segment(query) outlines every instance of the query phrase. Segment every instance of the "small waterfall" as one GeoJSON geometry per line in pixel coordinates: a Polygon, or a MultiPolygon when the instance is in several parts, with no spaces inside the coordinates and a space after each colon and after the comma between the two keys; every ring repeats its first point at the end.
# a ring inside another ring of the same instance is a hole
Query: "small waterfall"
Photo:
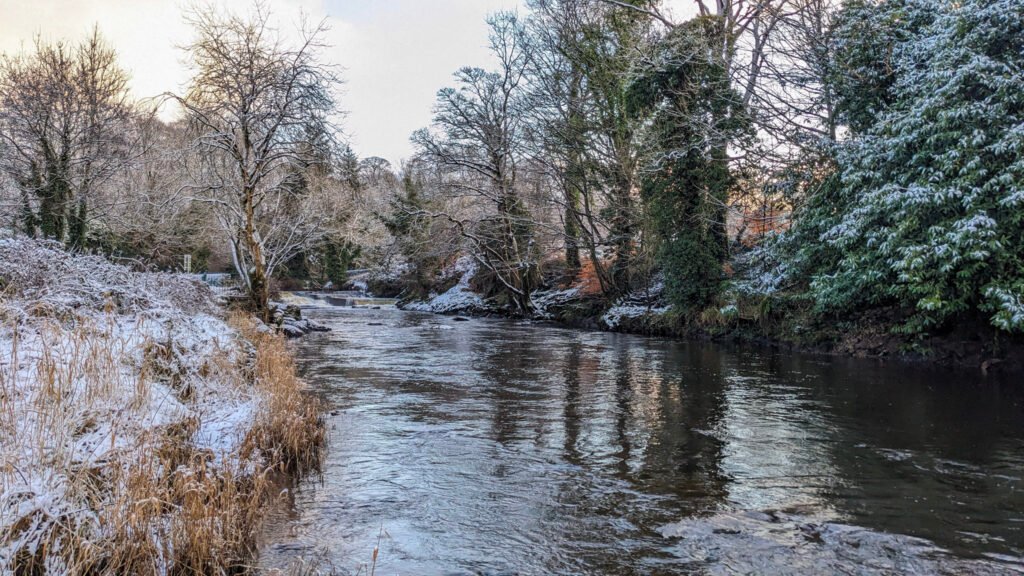
{"type": "Polygon", "coordinates": [[[388,307],[394,306],[398,300],[390,298],[378,298],[363,292],[355,291],[311,292],[302,291],[300,292],[282,293],[281,298],[286,303],[301,306],[333,306],[359,308],[388,307]]]}

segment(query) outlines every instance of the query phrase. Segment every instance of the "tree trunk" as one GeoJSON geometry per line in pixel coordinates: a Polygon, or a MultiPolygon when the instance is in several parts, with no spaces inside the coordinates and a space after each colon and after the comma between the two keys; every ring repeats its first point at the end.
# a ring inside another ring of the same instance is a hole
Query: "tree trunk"
{"type": "Polygon", "coordinates": [[[243,238],[245,246],[251,259],[251,268],[248,275],[249,297],[258,317],[266,323],[270,323],[269,290],[269,280],[267,276],[262,244],[259,240],[255,225],[255,190],[247,188],[243,191],[244,199],[244,206],[245,224],[243,232],[243,238]]]}
{"type": "Polygon", "coordinates": [[[582,145],[579,132],[583,119],[580,110],[580,94],[582,75],[574,66],[572,72],[572,78],[569,97],[569,110],[566,129],[568,133],[568,154],[563,186],[565,198],[564,229],[565,239],[565,254],[568,276],[575,281],[581,269],[579,239],[580,233],[579,214],[582,189],[586,175],[582,164],[581,151],[582,145]]]}
{"type": "Polygon", "coordinates": [[[611,273],[614,293],[623,293],[629,290],[629,276],[631,269],[634,250],[634,225],[631,211],[632,201],[632,184],[629,178],[622,174],[617,174],[613,187],[613,213],[610,224],[612,238],[613,258],[611,273]]]}

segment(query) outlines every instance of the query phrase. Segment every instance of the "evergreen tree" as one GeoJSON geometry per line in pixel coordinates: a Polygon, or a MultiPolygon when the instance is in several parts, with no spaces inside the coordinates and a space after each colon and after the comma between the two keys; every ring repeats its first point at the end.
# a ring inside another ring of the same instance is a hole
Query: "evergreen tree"
{"type": "Polygon", "coordinates": [[[441,267],[442,263],[435,252],[423,248],[431,244],[431,219],[425,212],[428,202],[421,194],[423,185],[414,165],[404,167],[400,193],[390,200],[387,213],[378,215],[391,236],[396,239],[399,251],[406,262],[410,264],[404,279],[407,286],[414,294],[425,295],[436,279],[435,274],[441,267]]]}
{"type": "Polygon", "coordinates": [[[323,269],[322,273],[326,284],[328,280],[335,288],[343,287],[347,281],[348,271],[356,259],[360,256],[362,251],[359,246],[346,239],[331,239],[325,242],[320,250],[320,258],[322,262],[323,269]]]}
{"type": "Polygon", "coordinates": [[[353,192],[359,193],[363,187],[360,160],[352,148],[347,144],[342,147],[339,157],[339,174],[353,192]]]}
{"type": "Polygon", "coordinates": [[[836,27],[832,31],[830,51],[832,55],[828,81],[836,99],[836,115],[855,134],[867,130],[892,103],[895,97],[893,90],[897,79],[898,53],[903,45],[914,38],[933,18],[936,0],[847,0],[835,19],[836,27]]]}

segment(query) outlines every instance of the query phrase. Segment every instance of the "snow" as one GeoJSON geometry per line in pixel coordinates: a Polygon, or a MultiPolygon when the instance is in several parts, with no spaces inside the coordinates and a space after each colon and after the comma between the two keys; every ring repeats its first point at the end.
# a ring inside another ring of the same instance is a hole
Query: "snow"
{"type": "Polygon", "coordinates": [[[734,303],[729,303],[719,309],[719,314],[726,318],[732,318],[738,316],[739,312],[738,306],[734,303]]]}
{"type": "MultiPolygon", "coordinates": [[[[477,263],[470,256],[463,256],[445,273],[450,277],[458,273],[459,280],[453,287],[441,294],[432,294],[424,300],[402,304],[402,308],[407,310],[446,314],[465,312],[471,313],[490,310],[489,306],[480,295],[472,291],[470,283],[477,270],[477,263]]],[[[654,277],[647,288],[634,291],[616,302],[599,320],[607,327],[613,330],[617,328],[622,320],[666,314],[671,306],[664,305],[661,301],[665,281],[660,277],[654,277]]],[[[565,289],[535,291],[531,295],[531,301],[534,306],[534,317],[541,319],[554,319],[554,308],[570,303],[581,298],[581,291],[579,286],[565,289]]]]}
{"type": "Polygon", "coordinates": [[[580,297],[580,287],[573,287],[568,289],[556,290],[537,291],[531,294],[531,301],[535,307],[535,316],[542,319],[551,319],[555,316],[550,309],[554,306],[564,305],[580,297]]]}
{"type": "Polygon", "coordinates": [[[484,311],[489,308],[482,298],[471,289],[470,283],[477,270],[477,263],[470,256],[463,256],[458,259],[449,273],[460,275],[458,281],[453,287],[441,294],[431,294],[426,300],[407,303],[402,306],[406,310],[429,312],[442,314],[466,311],[484,311]]]}
{"type": "Polygon", "coordinates": [[[610,329],[615,330],[624,319],[634,319],[646,316],[659,316],[665,314],[670,310],[671,306],[651,306],[631,304],[616,304],[607,310],[602,316],[600,320],[610,329]]]}
{"type": "Polygon", "coordinates": [[[1016,291],[1002,287],[992,286],[986,290],[985,295],[996,312],[992,319],[993,325],[1007,331],[1020,330],[1024,329],[1024,294],[1024,290],[1016,291]]]}
{"type": "MultiPolygon", "coordinates": [[[[5,573],[19,550],[31,553],[43,546],[60,546],[50,539],[69,530],[86,539],[100,539],[110,527],[100,520],[100,511],[111,494],[83,489],[82,470],[123,470],[152,448],[171,425],[188,431],[184,442],[211,455],[211,464],[245,468],[240,449],[262,401],[257,391],[240,379],[238,367],[248,358],[248,349],[221,317],[213,292],[200,282],[180,275],[136,273],[95,256],[70,255],[55,244],[24,239],[0,239],[0,318],[0,539],[0,573],[5,573]]],[[[60,574],[59,558],[46,560],[60,574]]]]}
{"type": "Polygon", "coordinates": [[[740,293],[752,295],[770,296],[782,291],[791,281],[789,267],[787,261],[776,253],[778,237],[774,236],[772,240],[734,258],[731,265],[739,272],[733,282],[734,288],[740,293]]]}
{"type": "Polygon", "coordinates": [[[635,290],[616,301],[599,319],[610,331],[618,328],[622,320],[646,317],[657,317],[670,312],[671,306],[664,304],[663,295],[665,288],[664,278],[659,275],[654,277],[646,288],[635,290]]]}

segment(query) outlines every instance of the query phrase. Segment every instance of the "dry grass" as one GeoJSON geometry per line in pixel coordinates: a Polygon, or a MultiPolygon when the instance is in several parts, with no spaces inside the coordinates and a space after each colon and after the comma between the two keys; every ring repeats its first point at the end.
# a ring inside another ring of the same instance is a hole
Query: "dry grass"
{"type": "Polygon", "coordinates": [[[256,320],[244,315],[234,315],[230,322],[255,348],[253,381],[268,400],[261,409],[260,415],[247,440],[246,448],[261,451],[266,459],[278,466],[280,472],[301,472],[320,468],[325,433],[318,404],[304,390],[304,385],[297,375],[293,357],[282,335],[259,331],[256,320]]]}
{"type": "Polygon", "coordinates": [[[248,572],[266,503],[276,495],[270,480],[282,471],[301,472],[318,466],[324,434],[315,404],[304,394],[283,339],[258,333],[253,322],[239,317],[226,324],[208,287],[177,275],[137,273],[99,258],[66,253],[53,243],[23,239],[0,239],[0,575],[231,574],[248,572]]]}
{"type": "Polygon", "coordinates": [[[141,327],[126,326],[124,317],[110,315],[95,321],[85,317],[14,324],[5,335],[7,345],[0,366],[0,573],[92,575],[121,574],[245,574],[254,555],[255,537],[268,501],[274,496],[269,478],[280,471],[302,472],[319,467],[324,433],[317,406],[304,391],[283,338],[259,333],[250,320],[236,316],[231,322],[241,336],[234,347],[214,347],[198,362],[182,361],[197,351],[171,338],[150,338],[141,327]],[[253,402],[252,421],[242,423],[240,440],[220,450],[196,441],[212,393],[204,385],[253,402]]]}

